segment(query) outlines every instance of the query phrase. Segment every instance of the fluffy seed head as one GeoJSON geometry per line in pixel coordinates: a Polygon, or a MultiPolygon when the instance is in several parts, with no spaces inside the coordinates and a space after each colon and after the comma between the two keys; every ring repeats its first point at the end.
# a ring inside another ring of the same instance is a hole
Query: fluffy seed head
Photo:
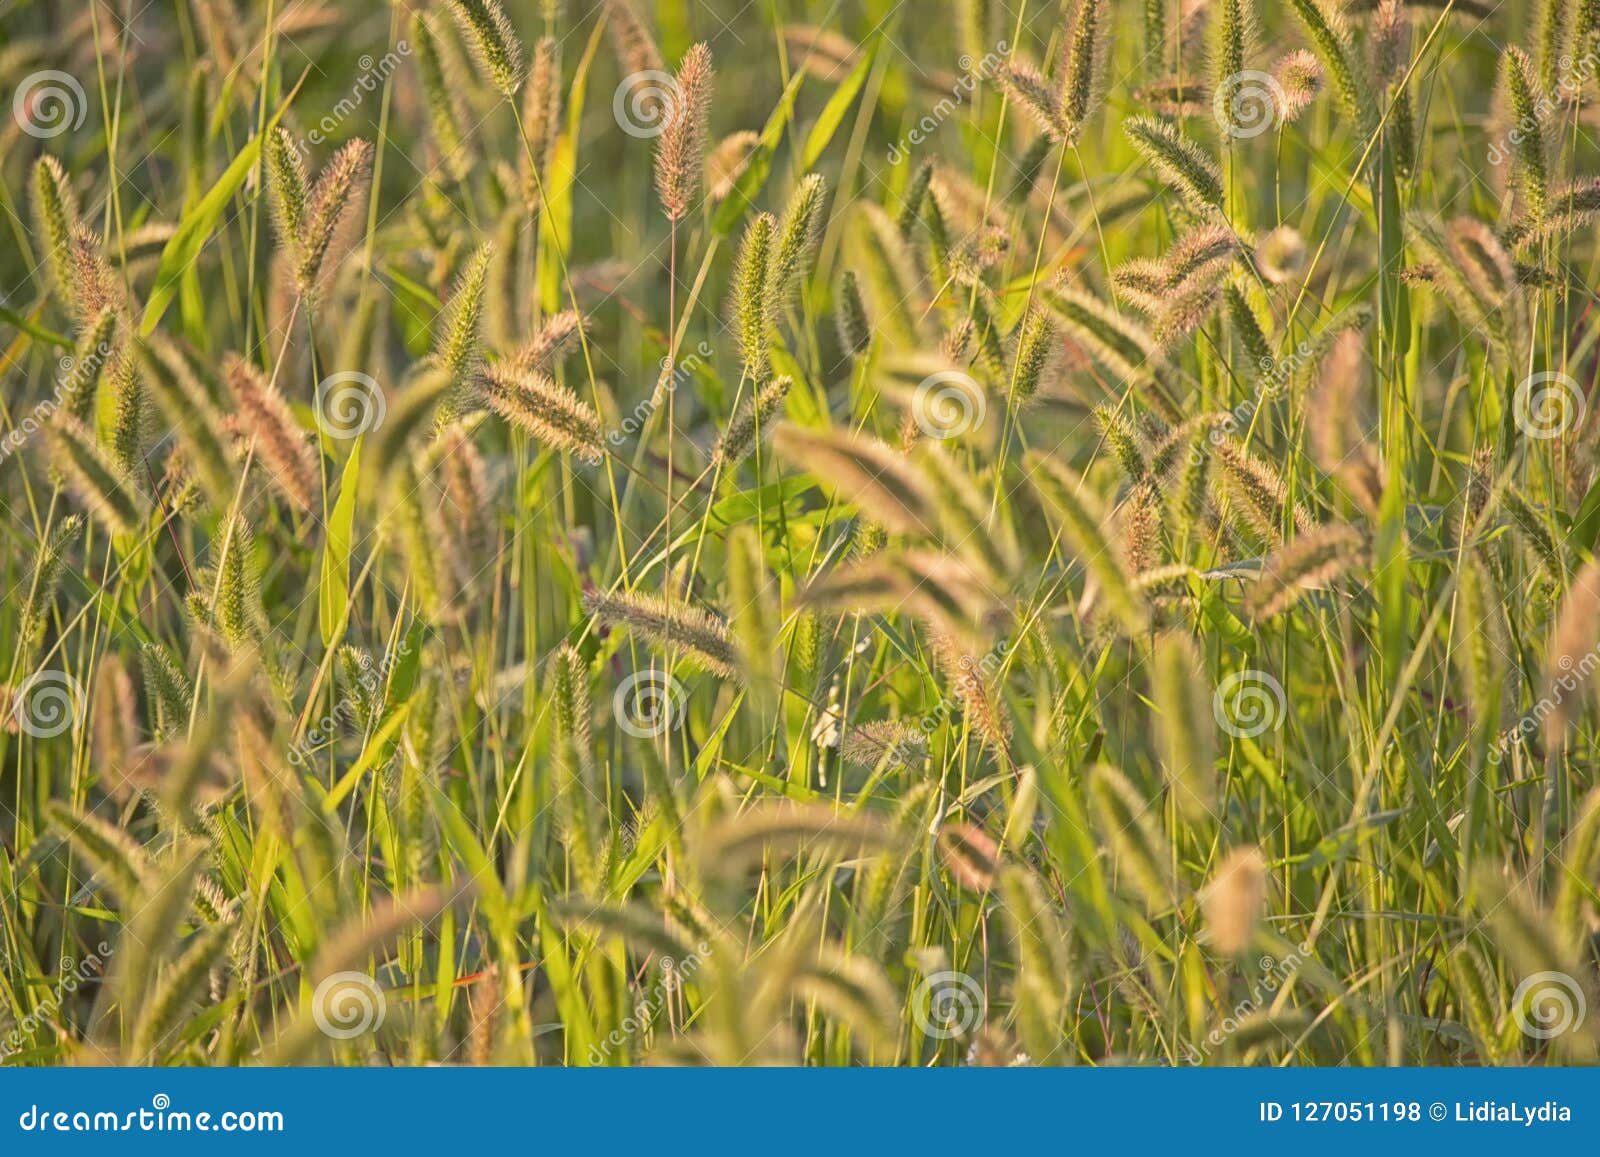
{"type": "Polygon", "coordinates": [[[847,353],[853,356],[860,355],[871,345],[872,331],[859,284],[854,271],[848,270],[842,276],[835,318],[842,345],[847,353]]]}
{"type": "Polygon", "coordinates": [[[698,42],[686,54],[676,77],[676,88],[658,144],[655,171],[657,191],[669,220],[678,221],[688,214],[699,186],[704,164],[708,115],[713,75],[711,54],[707,45],[698,42]]]}
{"type": "Polygon", "coordinates": [[[734,676],[739,666],[737,649],[727,624],[722,618],[694,605],[643,592],[593,593],[584,597],[585,610],[606,625],[623,627],[661,645],[680,647],[688,653],[688,657],[712,673],[726,677],[734,676]]]}
{"type": "Polygon", "coordinates": [[[526,62],[522,45],[498,0],[447,0],[451,13],[472,47],[486,80],[505,97],[512,98],[521,86],[526,74],[526,62]]]}
{"type": "Polygon", "coordinates": [[[771,214],[761,213],[752,220],[745,233],[734,271],[732,313],[745,376],[753,380],[760,380],[765,376],[768,356],[768,333],[773,313],[771,302],[772,270],[774,236],[778,224],[771,214]]]}
{"type": "Polygon", "coordinates": [[[763,385],[753,399],[746,399],[734,414],[713,453],[713,462],[726,468],[743,460],[753,451],[759,439],[769,436],[784,399],[792,386],[792,379],[785,375],[763,385]]]}
{"type": "Polygon", "coordinates": [[[1264,279],[1271,284],[1278,285],[1293,281],[1304,272],[1308,258],[1307,246],[1301,234],[1292,227],[1284,225],[1274,229],[1261,240],[1254,255],[1257,267],[1264,279]]]}
{"type": "Polygon", "coordinates": [[[1261,918],[1266,895],[1265,863],[1256,847],[1242,847],[1230,851],[1217,868],[1202,894],[1202,907],[1213,946],[1220,955],[1233,957],[1247,950],[1252,942],[1261,918]]]}
{"type": "Polygon", "coordinates": [[[1278,109],[1281,120],[1286,124],[1295,122],[1314,101],[1321,90],[1323,77],[1322,68],[1315,55],[1304,49],[1292,51],[1279,60],[1275,68],[1275,75],[1282,93],[1278,109]]]}
{"type": "Polygon", "coordinates": [[[604,455],[604,438],[601,420],[593,407],[536,370],[525,370],[504,362],[484,368],[477,381],[477,391],[484,405],[509,423],[547,445],[570,453],[586,462],[598,463],[604,455]]]}

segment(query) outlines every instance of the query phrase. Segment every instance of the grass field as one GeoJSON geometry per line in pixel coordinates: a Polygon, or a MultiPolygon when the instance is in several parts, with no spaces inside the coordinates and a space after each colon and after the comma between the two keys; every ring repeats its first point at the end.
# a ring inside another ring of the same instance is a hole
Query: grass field
{"type": "Polygon", "coordinates": [[[0,1056],[6,1064],[1526,1065],[1600,1060],[1600,562],[1600,444],[1597,440],[1600,3],[1590,0],[838,0],[439,0],[0,0],[0,543],[0,1056]]]}

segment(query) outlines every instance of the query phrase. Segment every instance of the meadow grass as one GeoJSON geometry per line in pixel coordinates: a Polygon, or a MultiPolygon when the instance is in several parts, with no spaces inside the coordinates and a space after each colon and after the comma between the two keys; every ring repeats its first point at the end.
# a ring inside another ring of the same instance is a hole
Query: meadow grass
{"type": "Polygon", "coordinates": [[[1600,6],[1585,0],[1200,0],[858,0],[357,3],[352,0],[15,0],[0,7],[0,212],[0,503],[0,1056],[6,1064],[1455,1065],[1592,1063],[1600,1052],[1599,467],[1595,412],[1600,6]]]}

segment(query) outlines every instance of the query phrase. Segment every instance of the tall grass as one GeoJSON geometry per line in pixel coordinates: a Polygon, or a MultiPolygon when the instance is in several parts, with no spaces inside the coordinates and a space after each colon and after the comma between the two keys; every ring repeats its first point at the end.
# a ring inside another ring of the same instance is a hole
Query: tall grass
{"type": "Polygon", "coordinates": [[[755,4],[724,25],[705,5],[457,0],[424,6],[180,3],[7,8],[1,53],[0,198],[12,243],[0,248],[4,717],[0,746],[0,1054],[8,1064],[1527,1064],[1593,1062],[1600,1047],[1599,500],[1594,6],[1360,3],[755,4]]]}

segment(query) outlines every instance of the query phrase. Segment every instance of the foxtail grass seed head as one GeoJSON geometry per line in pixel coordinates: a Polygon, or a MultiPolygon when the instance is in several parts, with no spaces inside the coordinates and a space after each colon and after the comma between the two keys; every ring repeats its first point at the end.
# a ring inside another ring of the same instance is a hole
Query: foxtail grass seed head
{"type": "Polygon", "coordinates": [[[1595,701],[1598,684],[1593,676],[1600,665],[1600,560],[1591,560],[1574,577],[1562,601],[1551,641],[1546,672],[1546,702],[1554,705],[1546,719],[1546,742],[1553,748],[1561,743],[1567,730],[1584,706],[1595,701]]]}
{"type": "Polygon", "coordinates": [[[446,305],[436,325],[432,358],[454,384],[464,383],[477,365],[481,354],[480,338],[488,273],[493,253],[493,246],[486,242],[477,248],[468,259],[456,279],[446,305]]]}
{"type": "Polygon", "coordinates": [[[846,728],[839,744],[840,756],[847,764],[866,770],[875,770],[881,767],[919,766],[926,755],[927,740],[925,734],[916,726],[895,720],[875,720],[846,728]]]}
{"type": "Polygon", "coordinates": [[[317,497],[318,478],[317,459],[305,431],[296,421],[281,394],[254,366],[231,354],[224,364],[224,375],[235,402],[239,433],[253,440],[256,456],[263,464],[273,485],[293,504],[301,510],[310,510],[317,497]]]}
{"type": "Polygon", "coordinates": [[[1143,156],[1163,182],[1172,188],[1184,203],[1198,214],[1221,212],[1223,191],[1221,175],[1214,160],[1195,141],[1183,136],[1171,122],[1141,115],[1125,122],[1125,130],[1136,150],[1143,156]]]}
{"type": "Polygon", "coordinates": [[[429,124],[442,166],[456,181],[465,180],[474,156],[466,143],[465,116],[461,98],[462,85],[455,57],[443,43],[436,18],[426,10],[419,10],[411,17],[410,40],[421,82],[429,124]]]}
{"type": "Polygon", "coordinates": [[[1059,100],[1060,113],[1066,140],[1075,144],[1101,101],[1109,39],[1108,29],[1111,13],[1106,0],[1077,0],[1071,34],[1067,41],[1061,92],[1059,100]]]}
{"type": "Polygon", "coordinates": [[[1287,525],[1303,530],[1310,528],[1310,520],[1303,507],[1289,498],[1282,475],[1266,462],[1231,439],[1225,439],[1218,445],[1216,456],[1221,469],[1219,478],[1226,496],[1233,504],[1238,516],[1266,542],[1279,542],[1287,525]]]}
{"type": "Polygon", "coordinates": [[[1106,764],[1099,764],[1090,769],[1087,782],[1090,810],[1100,839],[1110,847],[1120,890],[1137,899],[1149,913],[1160,912],[1171,904],[1172,881],[1161,835],[1155,823],[1155,810],[1144,795],[1121,771],[1106,764]]]}
{"type": "Polygon", "coordinates": [[[742,371],[747,378],[758,381],[765,377],[768,361],[768,333],[772,321],[773,251],[777,223],[770,213],[761,213],[754,218],[746,230],[736,263],[732,286],[733,300],[732,318],[742,360],[742,371]]]}
{"type": "Polygon", "coordinates": [[[35,228],[44,252],[43,268],[47,270],[57,292],[71,309],[75,300],[73,276],[70,255],[73,239],[81,223],[77,199],[63,166],[55,157],[45,153],[36,164],[30,189],[35,228]]]}
{"type": "Polygon", "coordinates": [[[1021,60],[1012,60],[1003,65],[997,74],[997,79],[1002,89],[1033,121],[1036,127],[1055,143],[1062,143],[1068,139],[1070,132],[1057,91],[1035,67],[1021,60]]]}
{"type": "Polygon", "coordinates": [[[0,509],[11,513],[0,626],[0,868],[2,948],[0,1061],[139,1064],[1037,1065],[1600,1065],[1593,945],[1600,926],[1600,390],[1589,274],[1600,264],[1600,0],[957,0],[901,5],[928,27],[877,27],[887,5],[423,0],[385,27],[358,3],[188,0],[177,34],[135,5],[10,4],[0,22],[0,78],[22,82],[0,137],[0,203],[28,218],[0,261],[0,509]],[[40,135],[48,89],[84,100],[85,124],[40,135]]]}
{"type": "Polygon", "coordinates": [[[367,182],[374,150],[368,141],[356,139],[341,147],[322,170],[307,199],[299,240],[299,258],[296,271],[297,281],[302,293],[313,294],[325,272],[325,266],[335,246],[341,225],[352,206],[359,204],[367,182]]]}
{"type": "Polygon", "coordinates": [[[1102,437],[1130,482],[1142,482],[1149,472],[1149,466],[1137,432],[1127,418],[1119,409],[1104,404],[1095,408],[1093,415],[1102,437]]]}
{"type": "Polygon", "coordinates": [[[509,424],[548,446],[571,454],[587,463],[598,464],[604,457],[604,434],[600,417],[590,405],[537,370],[520,368],[503,362],[485,367],[477,379],[477,391],[484,405],[509,424]]]}
{"type": "Polygon", "coordinates": [[[737,648],[725,619],[695,605],[645,592],[619,592],[607,594],[595,592],[584,597],[585,610],[602,624],[626,629],[659,646],[680,649],[683,657],[716,675],[732,678],[739,666],[737,648]]]}
{"type": "Polygon", "coordinates": [[[1134,587],[1117,551],[1107,539],[1103,527],[1104,516],[1096,499],[1084,491],[1080,482],[1058,459],[1030,450],[1025,462],[1030,480],[1047,507],[1058,518],[1057,527],[1061,537],[1097,586],[1099,596],[1119,624],[1133,636],[1141,635],[1148,623],[1148,608],[1134,587]]]}
{"type": "Polygon", "coordinates": [[[1284,613],[1312,592],[1323,590],[1352,569],[1364,563],[1367,547],[1361,533],[1346,524],[1335,523],[1314,528],[1274,551],[1265,561],[1259,580],[1249,591],[1248,603],[1256,620],[1267,620],[1284,613]]]}
{"type": "MultiPolygon", "coordinates": [[[[547,36],[540,39],[535,46],[531,71],[523,102],[522,119],[528,137],[527,148],[521,162],[542,174],[559,133],[562,107],[562,84],[559,42],[553,37],[547,36]]],[[[526,175],[524,194],[530,205],[536,200],[538,183],[531,172],[526,175]]]]}
{"type": "Polygon", "coordinates": [[[1263,914],[1267,881],[1265,863],[1260,851],[1252,846],[1232,849],[1218,864],[1202,894],[1202,907],[1212,947],[1221,957],[1236,957],[1246,952],[1254,941],[1263,914]]]}
{"type": "Polygon", "coordinates": [[[607,30],[623,76],[662,71],[665,66],[655,40],[630,0],[605,0],[607,30]]]}
{"type": "Polygon", "coordinates": [[[281,245],[293,252],[302,245],[309,198],[308,177],[303,159],[293,136],[288,129],[280,125],[268,135],[264,148],[270,207],[281,245]]]}
{"type": "Polygon", "coordinates": [[[1541,221],[1547,211],[1550,180],[1549,163],[1550,133],[1546,99],[1533,63],[1522,49],[1511,45],[1502,56],[1501,86],[1504,120],[1517,129],[1513,136],[1514,171],[1525,211],[1534,222],[1541,221]]]}
{"type": "Polygon", "coordinates": [[[939,522],[937,494],[924,476],[909,460],[881,441],[837,430],[814,430],[788,423],[777,426],[773,442],[780,456],[817,477],[895,533],[932,534],[939,522]]]}
{"type": "Polygon", "coordinates": [[[1160,713],[1161,752],[1172,800],[1185,822],[1204,832],[1216,819],[1219,805],[1215,771],[1216,741],[1210,683],[1194,644],[1186,634],[1170,632],[1158,637],[1155,649],[1154,693],[1160,713]]]}
{"type": "Polygon", "coordinates": [[[18,632],[24,653],[38,646],[43,640],[49,617],[67,560],[68,553],[83,534],[86,524],[83,515],[71,514],[64,517],[42,544],[36,557],[31,577],[25,590],[25,601],[21,609],[18,632]]]}
{"type": "Polygon", "coordinates": [[[870,347],[872,340],[872,329],[867,310],[855,272],[847,269],[841,278],[835,315],[841,345],[848,354],[854,357],[862,354],[870,347]]]}
{"type": "Polygon", "coordinates": [[[775,309],[790,299],[809,272],[810,259],[821,227],[827,183],[820,175],[811,174],[803,178],[790,200],[776,229],[776,248],[770,269],[770,297],[775,309]]]}
{"type": "Polygon", "coordinates": [[[1214,41],[1211,53],[1212,86],[1214,90],[1224,90],[1244,71],[1258,32],[1255,12],[1252,0],[1218,0],[1214,17],[1214,41]]]}
{"type": "Polygon", "coordinates": [[[1372,59],[1374,76],[1385,81],[1404,70],[1410,53],[1410,17],[1402,0],[1382,0],[1371,20],[1369,36],[1369,48],[1372,59]]]}
{"type": "Polygon", "coordinates": [[[1346,113],[1365,138],[1370,135],[1376,123],[1376,110],[1363,60],[1357,52],[1345,16],[1327,0],[1289,0],[1289,4],[1311,43],[1346,113]]]}
{"type": "Polygon", "coordinates": [[[1254,255],[1256,266],[1264,280],[1275,286],[1294,281],[1305,272],[1309,256],[1304,238],[1292,226],[1280,226],[1269,233],[1259,242],[1254,255]]]}
{"type": "Polygon", "coordinates": [[[693,45],[685,56],[676,76],[676,92],[670,103],[665,124],[657,145],[655,176],[657,192],[669,221],[680,221],[693,206],[703,174],[708,115],[713,78],[711,52],[706,44],[693,45]]]}
{"type": "Polygon", "coordinates": [[[499,0],[446,0],[449,10],[469,43],[485,79],[506,98],[511,99],[520,88],[526,75],[526,62],[523,48],[499,0]]]}
{"type": "Polygon", "coordinates": [[[792,385],[792,379],[786,376],[771,381],[760,387],[754,398],[745,400],[735,412],[713,452],[713,462],[726,468],[742,461],[754,451],[759,440],[769,436],[779,416],[784,400],[792,385]]]}
{"type": "Polygon", "coordinates": [[[1048,317],[1041,309],[1031,307],[1020,322],[1015,355],[1015,372],[1012,382],[1011,397],[1015,405],[1026,406],[1036,400],[1054,352],[1056,337],[1055,330],[1048,317]]]}
{"type": "Polygon", "coordinates": [[[708,195],[713,202],[720,203],[730,194],[746,170],[759,142],[759,134],[749,130],[740,130],[725,137],[712,149],[706,163],[706,179],[708,195]]]}
{"type": "Polygon", "coordinates": [[[1123,381],[1146,382],[1160,366],[1162,356],[1151,334],[1134,319],[1118,313],[1104,302],[1085,291],[1061,284],[1040,291],[1039,300],[1062,332],[1086,353],[1123,381]]]}
{"type": "Polygon", "coordinates": [[[1295,124],[1320,94],[1323,81],[1323,70],[1315,55],[1306,50],[1298,49],[1286,54],[1277,63],[1273,71],[1279,86],[1279,117],[1283,124],[1295,124]]]}
{"type": "Polygon", "coordinates": [[[68,249],[66,274],[71,287],[68,297],[76,320],[80,326],[88,324],[107,308],[121,310],[126,306],[123,284],[113,271],[106,257],[103,243],[99,235],[81,223],[73,232],[68,249]]]}
{"type": "Polygon", "coordinates": [[[909,241],[915,232],[921,216],[924,199],[928,196],[930,187],[935,171],[935,165],[930,159],[921,163],[913,173],[901,200],[901,206],[897,221],[901,234],[909,241]]]}
{"type": "Polygon", "coordinates": [[[519,369],[553,375],[562,361],[579,342],[583,327],[582,317],[575,310],[564,310],[547,318],[533,337],[515,351],[509,360],[519,369]]]}

